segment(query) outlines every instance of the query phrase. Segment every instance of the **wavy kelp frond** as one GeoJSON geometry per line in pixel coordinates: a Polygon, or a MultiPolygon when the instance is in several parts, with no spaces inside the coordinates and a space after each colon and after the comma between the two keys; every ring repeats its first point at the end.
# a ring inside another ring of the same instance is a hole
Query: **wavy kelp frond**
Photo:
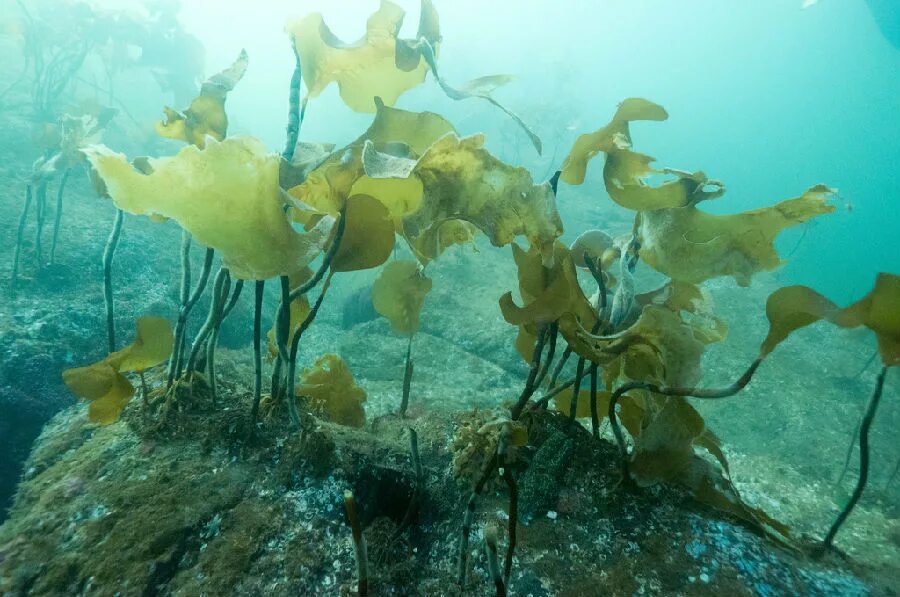
{"type": "Polygon", "coordinates": [[[173,349],[174,337],[171,323],[166,318],[156,317],[142,317],[137,320],[137,333],[136,338],[130,346],[117,353],[121,358],[118,367],[118,371],[140,372],[161,364],[169,357],[173,349]]]}
{"type": "Polygon", "coordinates": [[[63,381],[74,394],[90,402],[89,409],[89,417],[91,421],[104,425],[112,424],[117,421],[121,412],[134,394],[134,388],[122,372],[141,372],[164,362],[171,354],[174,341],[172,327],[167,319],[155,317],[142,317],[137,320],[137,336],[134,343],[121,350],[111,354],[101,361],[86,367],[67,369],[63,371],[63,381]]]}
{"type": "Polygon", "coordinates": [[[160,136],[189,143],[201,148],[205,147],[207,135],[221,142],[227,134],[228,120],[224,106],[228,94],[244,76],[248,65],[248,55],[243,49],[238,58],[230,67],[211,77],[203,83],[200,95],[192,101],[190,106],[181,113],[169,107],[164,108],[166,119],[157,123],[155,129],[160,136]]]}
{"type": "Polygon", "coordinates": [[[377,113],[370,127],[354,142],[334,153],[310,173],[303,183],[289,189],[290,195],[324,213],[336,215],[351,194],[367,194],[381,199],[396,220],[417,207],[422,191],[420,182],[416,179],[384,178],[376,180],[366,176],[363,164],[363,153],[366,142],[371,142],[374,148],[384,151],[405,147],[407,152],[404,157],[418,157],[440,138],[456,130],[446,119],[432,112],[410,112],[386,106],[380,99],[375,98],[377,113]]]}
{"type": "Polygon", "coordinates": [[[261,142],[252,138],[234,138],[220,142],[212,141],[203,149],[188,145],[174,157],[149,160],[153,171],[146,175],[134,169],[123,155],[115,154],[102,146],[89,150],[89,158],[117,207],[135,215],[160,216],[174,219],[199,242],[220,252],[224,264],[236,278],[260,280],[296,273],[308,265],[320,252],[330,233],[333,218],[324,218],[307,233],[295,232],[284,211],[285,198],[279,184],[280,156],[268,152],[261,142]]]}
{"type": "Polygon", "coordinates": [[[674,279],[685,282],[696,283],[719,276],[733,276],[739,285],[747,286],[755,272],[772,270],[783,263],[773,245],[775,238],[783,229],[803,223],[817,216],[833,212],[835,208],[826,201],[833,190],[823,185],[816,185],[799,197],[784,201],[772,206],[731,215],[716,215],[703,212],[693,206],[642,212],[638,232],[641,243],[640,257],[654,269],[674,279]]]}
{"type": "Polygon", "coordinates": [[[555,195],[549,183],[536,185],[526,169],[505,164],[483,148],[484,136],[476,135],[461,139],[449,133],[432,145],[417,162],[410,175],[421,180],[424,192],[420,208],[403,218],[403,231],[405,236],[413,241],[433,227],[449,220],[464,220],[476,225],[497,248],[507,245],[517,236],[525,236],[533,246],[541,248],[545,258],[549,260],[554,242],[563,233],[563,226],[556,208],[555,195]]]}
{"type": "Polygon", "coordinates": [[[357,271],[376,267],[384,263],[391,256],[395,243],[395,226],[386,207],[376,199],[368,195],[353,195],[348,200],[345,214],[346,225],[340,245],[333,259],[331,267],[336,272],[357,271]]]}
{"type": "Polygon", "coordinates": [[[475,241],[478,229],[475,225],[469,222],[460,220],[449,220],[430,227],[426,232],[413,239],[407,239],[410,248],[418,260],[424,264],[436,259],[450,246],[470,244],[476,252],[475,241]]]}
{"type": "Polygon", "coordinates": [[[886,273],[879,273],[872,290],[860,300],[842,309],[816,291],[804,286],[792,286],[779,289],[770,295],[765,309],[770,325],[769,333],[761,345],[760,354],[765,357],[794,331],[823,319],[840,326],[853,328],[865,326],[876,334],[880,356],[885,366],[900,366],[900,276],[886,273]]]}
{"type": "MultiPolygon", "coordinates": [[[[304,80],[310,97],[317,97],[333,82],[337,82],[341,97],[352,110],[359,112],[373,112],[377,109],[373,98],[381,97],[387,105],[393,105],[401,94],[425,81],[428,65],[422,60],[418,49],[409,43],[398,43],[398,36],[405,14],[402,8],[388,0],[382,0],[379,10],[368,17],[365,35],[354,43],[343,42],[330,30],[320,13],[314,13],[288,23],[286,28],[300,61],[304,80]]],[[[431,43],[438,43],[440,38],[437,14],[430,2],[424,1],[422,7],[422,17],[418,36],[432,39],[431,43]]]]}
{"type": "Polygon", "coordinates": [[[420,313],[426,297],[432,286],[432,280],[424,275],[416,261],[394,261],[387,264],[374,283],[372,290],[372,299],[375,310],[389,321],[394,331],[402,335],[411,336],[418,330],[420,322],[420,313]]]}
{"type": "MultiPolygon", "coordinates": [[[[304,295],[290,302],[290,320],[288,337],[286,343],[287,347],[291,345],[295,332],[307,317],[311,309],[307,296],[304,295]]],[[[313,272],[308,266],[289,276],[289,288],[293,291],[309,280],[313,276],[313,272]]],[[[277,331],[278,321],[276,320],[267,335],[268,356],[273,359],[279,355],[277,339],[277,331]]]]}
{"type": "Polygon", "coordinates": [[[604,127],[592,133],[579,136],[563,165],[560,179],[568,184],[577,185],[583,184],[585,178],[588,162],[600,152],[609,152],[614,148],[616,136],[622,135],[624,143],[630,144],[629,122],[638,120],[661,121],[668,119],[668,115],[663,107],[648,100],[637,98],[630,98],[622,101],[610,123],[604,127]]]}
{"type": "MultiPolygon", "coordinates": [[[[534,245],[526,252],[516,244],[512,245],[513,255],[518,269],[519,289],[524,305],[520,307],[516,305],[509,291],[500,298],[500,308],[505,320],[513,325],[538,327],[558,320],[567,314],[573,316],[581,326],[590,329],[596,320],[596,313],[580,288],[571,254],[561,242],[554,247],[552,266],[546,268],[542,253],[534,245]]],[[[576,326],[561,325],[560,329],[566,337],[574,334],[576,326]]],[[[528,361],[531,357],[530,352],[526,351],[528,361]]]]}
{"type": "Polygon", "coordinates": [[[311,409],[315,412],[338,424],[355,427],[365,426],[365,411],[363,405],[367,399],[367,393],[356,384],[352,374],[346,362],[338,355],[329,353],[320,357],[312,367],[305,369],[296,388],[296,394],[306,398],[311,409]]]}

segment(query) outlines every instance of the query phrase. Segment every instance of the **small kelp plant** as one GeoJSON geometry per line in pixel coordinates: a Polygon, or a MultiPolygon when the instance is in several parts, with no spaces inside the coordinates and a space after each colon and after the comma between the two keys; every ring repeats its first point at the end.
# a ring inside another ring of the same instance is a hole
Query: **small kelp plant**
{"type": "MultiPolygon", "coordinates": [[[[700,362],[706,347],[725,338],[728,324],[715,314],[702,282],[727,276],[748,287],[755,273],[771,270],[783,263],[773,244],[781,231],[835,211],[828,186],[814,185],[798,196],[761,209],[723,216],[705,212],[702,203],[723,197],[726,185],[701,173],[652,166],[654,159],[633,149],[630,127],[637,122],[667,120],[663,107],[645,99],[626,99],[603,129],[580,136],[559,171],[546,182],[535,182],[525,169],[504,163],[485,149],[483,135],[460,137],[452,124],[434,112],[411,112],[392,107],[399,96],[432,76],[451,100],[479,97],[497,105],[488,92],[510,77],[488,76],[456,89],[437,76],[437,59],[441,38],[436,10],[429,0],[423,0],[417,39],[397,38],[404,11],[387,0],[368,20],[365,36],[355,43],[340,42],[317,14],[287,24],[295,57],[285,151],[273,154],[255,137],[227,137],[226,96],[237,87],[249,63],[246,53],[203,85],[200,95],[182,112],[167,108],[157,133],[187,143],[176,155],[133,160],[97,144],[83,149],[101,192],[122,214],[174,221],[183,229],[181,307],[173,330],[154,319],[139,320],[138,342],[96,364],[63,374],[72,391],[90,401],[93,421],[113,423],[134,391],[122,373],[145,370],[168,356],[167,374],[147,396],[158,398],[160,423],[178,414],[177,403],[202,382],[216,398],[215,351],[219,329],[251,280],[254,285],[254,381],[246,439],[264,424],[260,412],[287,414],[296,430],[309,430],[317,417],[364,428],[366,395],[341,357],[328,353],[306,368],[298,363],[299,345],[317,315],[336,274],[380,268],[371,291],[373,307],[399,335],[409,338],[399,413],[406,416],[413,374],[412,342],[432,284],[427,267],[451,246],[473,242],[481,234],[495,247],[509,247],[518,272],[518,293],[499,296],[500,314],[519,330],[515,345],[529,367],[522,394],[508,404],[498,395],[498,413],[464,432],[480,440],[455,442],[465,454],[456,464],[472,490],[463,515],[457,575],[464,592],[470,590],[469,535],[475,523],[478,498],[486,487],[503,486],[509,493],[506,552],[496,527],[485,534],[490,573],[498,596],[509,591],[518,520],[517,478],[532,422],[539,416],[560,418],[573,433],[583,422],[601,442],[600,424],[607,418],[620,454],[623,485],[635,489],[668,482],[686,487],[698,500],[736,516],[782,543],[794,543],[788,527],[743,502],[730,481],[721,442],[686,398],[719,399],[734,395],[747,385],[769,353],[793,331],[822,319],[843,327],[865,326],[877,334],[883,369],[860,432],[862,474],[855,495],[823,542],[828,547],[866,484],[869,430],[887,370],[900,364],[900,276],[881,273],[871,294],[843,310],[805,286],[783,288],[770,295],[766,309],[771,328],[756,360],[726,389],[699,388],[700,362]],[[632,232],[621,239],[599,229],[586,232],[570,247],[560,242],[564,226],[556,207],[556,193],[581,183],[602,153],[605,194],[634,217],[632,232]],[[341,148],[297,141],[309,102],[334,81],[351,110],[374,113],[371,125],[356,140],[341,148]],[[262,312],[266,281],[277,280],[280,302],[267,340],[274,371],[268,388],[263,385],[262,312]],[[666,277],[666,282],[652,292],[636,293],[635,270],[642,264],[666,277]],[[212,279],[210,311],[191,342],[187,322],[212,279]],[[192,286],[190,247],[195,241],[207,250],[200,275],[192,286]],[[413,258],[392,259],[399,241],[413,258]],[[592,297],[582,290],[586,281],[597,287],[592,297]]],[[[360,572],[359,594],[365,594],[369,581],[365,542],[352,493],[344,498],[360,572]]],[[[501,106],[521,126],[539,152],[541,143],[520,118],[501,106]]]]}
{"type": "MultiPolygon", "coordinates": [[[[0,91],[0,104],[5,109],[23,108],[34,123],[41,154],[35,161],[26,184],[11,273],[11,288],[15,289],[23,270],[29,212],[34,211],[34,240],[30,247],[37,270],[55,262],[67,185],[85,162],[83,148],[100,142],[102,133],[117,113],[124,113],[134,120],[115,92],[117,77],[126,70],[143,69],[158,82],[161,88],[175,92],[176,97],[184,96],[184,88],[192,89],[202,66],[202,47],[197,40],[183,31],[171,12],[172,4],[161,3],[142,11],[100,6],[67,0],[34,0],[30,2],[17,1],[10,10],[20,32],[24,66],[20,75],[0,91]],[[53,223],[49,252],[45,251],[44,228],[52,215],[53,223]],[[49,184],[57,180],[55,210],[48,205],[49,184]],[[29,101],[23,105],[13,102],[25,90],[29,101]],[[101,78],[105,80],[105,86],[95,82],[101,78]]],[[[106,269],[110,267],[121,228],[121,216],[116,216],[104,260],[106,269]]],[[[110,351],[114,350],[115,341],[111,338],[110,351]]]]}

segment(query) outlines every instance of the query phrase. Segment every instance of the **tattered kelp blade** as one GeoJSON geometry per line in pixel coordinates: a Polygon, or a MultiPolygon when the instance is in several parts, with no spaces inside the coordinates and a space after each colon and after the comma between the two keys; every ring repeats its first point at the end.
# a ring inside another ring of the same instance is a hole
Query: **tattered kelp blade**
{"type": "Polygon", "coordinates": [[[159,216],[174,219],[199,242],[221,253],[224,264],[236,278],[260,280],[296,273],[308,265],[321,251],[330,233],[333,219],[325,216],[308,233],[296,232],[285,213],[285,198],[279,183],[280,155],[268,152],[261,142],[252,138],[244,137],[211,142],[203,149],[193,146],[184,147],[176,156],[149,160],[149,173],[140,172],[131,166],[123,155],[116,154],[104,147],[94,147],[89,152],[89,158],[117,207],[135,215],[159,216]]]}
{"type": "MultiPolygon", "coordinates": [[[[382,0],[379,10],[371,15],[367,22],[365,36],[352,43],[343,42],[330,30],[320,13],[314,13],[288,23],[286,28],[299,58],[309,97],[317,97],[333,82],[337,82],[341,97],[352,110],[359,112],[372,112],[376,110],[375,98],[379,97],[390,107],[406,91],[422,83],[426,77],[428,66],[410,43],[397,40],[405,14],[402,8],[388,0],[382,0]]],[[[423,1],[418,36],[437,44],[440,40],[439,26],[436,12],[429,1],[423,1]]]]}
{"type": "Polygon", "coordinates": [[[816,185],[798,197],[784,201],[772,206],[731,215],[715,215],[704,212],[693,206],[641,212],[638,233],[641,244],[640,256],[649,265],[658,271],[677,280],[694,283],[721,276],[733,276],[739,285],[748,285],[754,273],[774,269],[783,263],[774,246],[775,239],[783,229],[801,224],[815,217],[835,211],[835,207],[826,201],[833,190],[823,185],[816,185]]]}
{"type": "Polygon", "coordinates": [[[167,106],[164,110],[167,119],[156,124],[156,132],[163,137],[187,142],[201,148],[205,146],[207,135],[220,142],[227,134],[228,120],[224,106],[228,94],[244,76],[248,65],[248,55],[243,49],[237,60],[227,69],[211,77],[203,83],[200,95],[192,101],[190,106],[181,113],[167,106]]]}

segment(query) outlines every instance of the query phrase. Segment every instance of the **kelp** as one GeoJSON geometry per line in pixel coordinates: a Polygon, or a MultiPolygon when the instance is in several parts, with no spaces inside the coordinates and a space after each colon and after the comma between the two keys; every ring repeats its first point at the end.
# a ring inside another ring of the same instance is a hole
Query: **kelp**
{"type": "Polygon", "coordinates": [[[120,414],[134,394],[134,388],[124,374],[128,372],[142,372],[164,362],[172,352],[174,339],[171,323],[166,319],[157,317],[142,317],[137,320],[137,333],[135,341],[124,349],[110,354],[105,359],[88,366],[63,370],[63,381],[73,393],[89,402],[89,417],[91,421],[104,425],[112,424],[118,420],[120,414]]]}
{"type": "Polygon", "coordinates": [[[562,168],[561,180],[570,184],[583,184],[588,162],[601,151],[606,154],[603,176],[606,189],[610,197],[621,206],[639,211],[684,207],[722,196],[726,189],[720,181],[708,179],[703,172],[687,172],[669,168],[659,169],[651,167],[654,158],[631,150],[630,122],[640,120],[659,121],[666,120],[668,116],[663,107],[644,99],[630,98],[621,103],[610,124],[593,133],[582,135],[577,139],[562,168]],[[646,181],[650,176],[666,176],[670,179],[655,186],[646,181]]]}
{"type": "Polygon", "coordinates": [[[164,108],[166,119],[157,123],[155,129],[160,136],[185,142],[201,148],[205,147],[207,136],[221,142],[227,134],[228,120],[224,106],[228,94],[244,76],[249,60],[246,51],[242,50],[239,56],[231,66],[206,80],[202,85],[200,95],[192,101],[189,107],[181,112],[168,107],[164,108]]]}
{"type": "Polygon", "coordinates": [[[219,252],[225,265],[235,278],[259,280],[285,275],[289,276],[305,268],[320,252],[330,233],[333,220],[327,216],[306,233],[295,231],[284,211],[285,199],[279,184],[280,155],[268,152],[259,140],[246,137],[208,142],[204,149],[189,145],[173,157],[148,160],[150,173],[139,172],[121,155],[99,146],[89,150],[89,158],[116,206],[131,214],[173,218],[199,242],[219,252]]]}
{"type": "Polygon", "coordinates": [[[375,281],[372,290],[372,299],[375,310],[389,321],[393,330],[400,335],[412,336],[419,329],[421,309],[432,286],[432,280],[424,275],[416,261],[394,261],[387,264],[375,281]]]}
{"type": "MultiPolygon", "coordinates": [[[[386,105],[392,106],[402,93],[424,82],[428,67],[414,43],[397,40],[405,14],[402,8],[388,0],[382,0],[379,9],[368,18],[365,35],[356,41],[349,43],[340,40],[327,25],[320,13],[314,13],[288,23],[286,28],[299,58],[309,97],[318,97],[333,81],[338,84],[341,98],[353,110],[359,112],[373,112],[377,109],[373,98],[380,97],[386,105]]],[[[430,1],[426,0],[422,4],[422,10],[417,38],[428,39],[430,44],[438,44],[440,40],[438,17],[430,1]]]]}
{"type": "Polygon", "coordinates": [[[784,201],[772,206],[730,215],[717,215],[704,212],[693,206],[641,212],[638,233],[641,244],[640,255],[642,260],[658,271],[676,280],[695,284],[719,276],[732,276],[740,286],[748,286],[754,273],[774,269],[783,263],[774,246],[775,239],[783,229],[801,224],[815,217],[833,212],[836,208],[826,201],[833,190],[823,185],[815,185],[798,197],[784,201]]]}
{"type": "Polygon", "coordinates": [[[557,242],[553,249],[551,267],[544,266],[544,257],[539,249],[533,245],[527,252],[514,243],[512,247],[513,256],[517,266],[520,295],[524,303],[521,307],[516,305],[511,292],[504,293],[499,302],[502,315],[507,322],[531,331],[524,350],[519,348],[525,359],[531,360],[529,346],[533,347],[534,331],[539,327],[561,319],[560,332],[571,342],[575,342],[575,333],[579,326],[591,328],[597,318],[596,312],[580,288],[572,255],[562,243],[557,242]]]}
{"type": "Polygon", "coordinates": [[[341,243],[333,259],[331,266],[334,272],[348,272],[374,268],[384,263],[390,257],[395,245],[394,224],[386,207],[372,196],[359,194],[351,196],[348,200],[345,214],[346,224],[341,243]]]}
{"type": "Polygon", "coordinates": [[[865,327],[875,333],[882,362],[886,367],[900,366],[900,275],[879,272],[872,290],[863,298],[842,309],[824,296],[806,286],[791,286],[779,289],[769,296],[766,306],[766,314],[770,324],[770,329],[760,348],[760,356],[764,358],[794,331],[821,320],[826,320],[838,326],[848,328],[865,327]]]}
{"type": "Polygon", "coordinates": [[[301,184],[291,187],[288,192],[291,196],[325,214],[336,215],[351,195],[366,194],[374,196],[383,202],[395,220],[399,220],[410,211],[417,208],[422,194],[421,185],[418,180],[394,179],[373,180],[366,176],[363,161],[363,152],[367,142],[382,150],[405,149],[405,157],[416,157],[422,154],[436,141],[448,133],[455,132],[454,127],[442,117],[432,112],[411,112],[393,108],[376,98],[376,115],[368,129],[355,141],[333,153],[309,174],[301,184]]]}
{"type": "Polygon", "coordinates": [[[412,244],[424,234],[434,234],[434,228],[452,220],[467,221],[483,232],[495,247],[505,246],[518,236],[525,236],[533,246],[540,247],[546,261],[552,260],[552,246],[564,229],[556,208],[555,193],[549,183],[535,184],[527,170],[505,164],[485,150],[483,134],[460,139],[455,134],[447,134],[436,142],[413,164],[410,159],[381,157],[381,163],[394,161],[395,165],[378,171],[366,171],[371,178],[393,177],[395,172],[408,172],[408,178],[421,180],[423,194],[419,208],[403,217],[403,234],[412,244]]]}
{"type": "Polygon", "coordinates": [[[630,135],[629,122],[641,120],[662,121],[667,119],[668,115],[663,107],[648,100],[637,98],[628,98],[620,104],[613,118],[609,124],[595,132],[579,136],[565,161],[561,170],[561,180],[572,185],[579,185],[583,183],[586,175],[588,162],[600,152],[607,152],[613,149],[613,144],[617,136],[622,136],[624,141],[630,144],[630,135]]]}
{"type": "Polygon", "coordinates": [[[346,362],[338,355],[329,353],[320,357],[313,366],[304,370],[300,381],[295,390],[297,395],[305,398],[312,410],[339,424],[354,427],[362,427],[365,423],[365,411],[363,405],[367,399],[367,393],[355,383],[353,376],[346,362]]]}

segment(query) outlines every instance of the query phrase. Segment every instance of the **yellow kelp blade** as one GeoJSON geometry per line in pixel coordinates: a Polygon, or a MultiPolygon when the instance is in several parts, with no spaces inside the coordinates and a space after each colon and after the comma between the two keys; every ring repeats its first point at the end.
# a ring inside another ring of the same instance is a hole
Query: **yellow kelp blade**
{"type": "Polygon", "coordinates": [[[374,283],[372,291],[372,299],[375,310],[389,321],[394,331],[402,335],[411,336],[418,330],[420,322],[420,313],[426,297],[432,286],[432,281],[420,271],[417,261],[394,261],[387,264],[374,283]]]}
{"type": "MultiPolygon", "coordinates": [[[[527,251],[522,250],[517,244],[512,245],[513,256],[517,265],[520,294],[525,305],[518,307],[513,300],[511,293],[507,293],[500,298],[500,306],[504,319],[514,325],[526,325],[533,324],[535,328],[561,319],[564,314],[572,314],[582,326],[590,329],[596,320],[596,314],[579,286],[576,271],[569,251],[561,242],[554,247],[552,267],[544,267],[542,254],[534,245],[527,251]]],[[[561,322],[561,331],[567,339],[575,330],[561,322]]]]}
{"type": "Polygon", "coordinates": [[[767,301],[766,312],[770,325],[769,333],[761,345],[760,356],[765,357],[794,331],[823,319],[842,327],[856,327],[865,326],[876,334],[880,356],[885,366],[900,366],[900,276],[887,273],[879,273],[873,288],[864,298],[840,310],[834,303],[810,288],[803,286],[792,286],[779,289],[772,293],[767,301]]]}
{"type": "Polygon", "coordinates": [[[268,152],[260,141],[246,137],[209,142],[205,149],[187,145],[175,157],[150,160],[152,173],[144,174],[134,169],[123,156],[98,145],[87,150],[89,160],[104,182],[110,195],[117,207],[135,215],[160,216],[174,219],[200,243],[220,253],[224,264],[235,278],[259,280],[295,273],[308,265],[320,252],[330,233],[333,218],[324,218],[307,233],[299,233],[292,226],[284,210],[285,200],[279,184],[280,155],[268,152]]]}
{"type": "Polygon", "coordinates": [[[135,341],[123,351],[124,355],[119,364],[118,370],[140,372],[160,364],[167,360],[172,353],[174,342],[174,337],[172,325],[167,318],[145,316],[137,319],[137,335],[135,341]]]}
{"type": "Polygon", "coordinates": [[[799,197],[781,202],[773,206],[731,215],[716,215],[703,212],[693,206],[642,212],[638,232],[641,243],[640,258],[654,269],[676,280],[694,283],[721,276],[733,276],[739,285],[748,286],[754,273],[771,270],[779,266],[782,262],[773,245],[775,238],[783,229],[803,223],[817,216],[833,212],[835,207],[827,203],[827,198],[834,191],[822,184],[809,189],[799,197]]]}
{"type": "MultiPolygon", "coordinates": [[[[403,9],[388,0],[382,0],[379,10],[371,15],[367,22],[365,36],[353,43],[342,42],[328,27],[320,13],[314,13],[288,23],[286,29],[300,59],[302,73],[310,97],[317,97],[333,82],[338,82],[341,98],[355,112],[373,112],[377,109],[373,98],[381,97],[386,105],[393,105],[404,92],[422,83],[428,70],[427,64],[406,44],[398,45],[398,34],[405,15],[403,9]]],[[[423,14],[428,10],[428,15],[420,26],[420,35],[432,37],[436,44],[439,36],[436,14],[429,3],[423,3],[423,14]]]]}
{"type": "Polygon", "coordinates": [[[237,60],[227,69],[213,76],[203,83],[200,94],[183,113],[169,107],[165,107],[166,120],[156,123],[155,130],[159,136],[184,141],[202,148],[206,145],[206,137],[209,136],[219,141],[223,140],[227,134],[228,120],[224,107],[227,95],[243,77],[248,65],[248,55],[243,49],[237,60]]]}
{"type": "Polygon", "coordinates": [[[137,320],[137,337],[132,344],[119,351],[109,354],[104,360],[89,366],[63,370],[63,381],[74,394],[90,402],[89,415],[91,421],[106,425],[116,422],[121,412],[134,394],[134,388],[121,372],[133,371],[142,372],[165,361],[171,354],[174,342],[171,324],[165,318],[144,316],[137,320]]]}
{"type": "Polygon", "coordinates": [[[386,207],[376,199],[368,195],[353,195],[348,200],[345,214],[346,224],[339,247],[333,259],[331,267],[336,272],[345,272],[369,269],[381,265],[391,256],[395,243],[395,226],[386,207]]]}
{"type": "Polygon", "coordinates": [[[585,178],[588,162],[599,153],[609,151],[613,148],[616,135],[622,135],[625,142],[630,144],[629,122],[638,120],[661,121],[668,119],[668,115],[663,107],[648,100],[639,98],[630,98],[623,101],[619,106],[613,118],[609,124],[593,133],[580,135],[577,139],[572,149],[563,164],[561,175],[561,180],[569,184],[576,185],[582,184],[585,178]]]}
{"type": "Polygon", "coordinates": [[[412,210],[418,208],[422,193],[421,183],[418,179],[386,178],[374,180],[365,175],[363,163],[363,153],[366,142],[371,142],[375,149],[384,149],[389,146],[407,146],[411,156],[417,157],[424,153],[433,143],[445,135],[455,131],[452,125],[442,117],[432,112],[410,112],[386,106],[379,98],[374,98],[377,112],[370,127],[355,141],[334,153],[310,173],[302,183],[288,189],[291,196],[320,211],[335,216],[351,194],[366,194],[375,196],[383,202],[397,221],[412,210]]]}
{"type": "Polygon", "coordinates": [[[91,401],[88,409],[89,419],[93,422],[103,425],[109,425],[118,421],[120,415],[134,394],[134,389],[130,382],[121,373],[115,372],[109,392],[97,399],[91,401]]]}
{"type": "Polygon", "coordinates": [[[313,366],[303,371],[300,382],[296,388],[296,395],[306,397],[312,410],[339,424],[355,427],[365,426],[365,411],[363,405],[367,399],[366,392],[357,385],[345,361],[337,354],[325,354],[317,360],[313,366]]]}
{"type": "MultiPolygon", "coordinates": [[[[525,236],[533,246],[541,247],[545,260],[550,260],[554,242],[563,232],[562,222],[556,209],[555,195],[549,183],[536,185],[527,170],[505,164],[483,148],[484,136],[476,135],[461,139],[454,134],[447,134],[432,145],[410,170],[410,178],[417,177],[423,184],[423,195],[419,208],[403,218],[403,234],[413,243],[432,228],[449,220],[457,219],[470,222],[487,235],[494,246],[500,247],[510,243],[517,235],[525,236]]],[[[377,198],[387,203],[391,198],[376,194],[377,198]]]]}

